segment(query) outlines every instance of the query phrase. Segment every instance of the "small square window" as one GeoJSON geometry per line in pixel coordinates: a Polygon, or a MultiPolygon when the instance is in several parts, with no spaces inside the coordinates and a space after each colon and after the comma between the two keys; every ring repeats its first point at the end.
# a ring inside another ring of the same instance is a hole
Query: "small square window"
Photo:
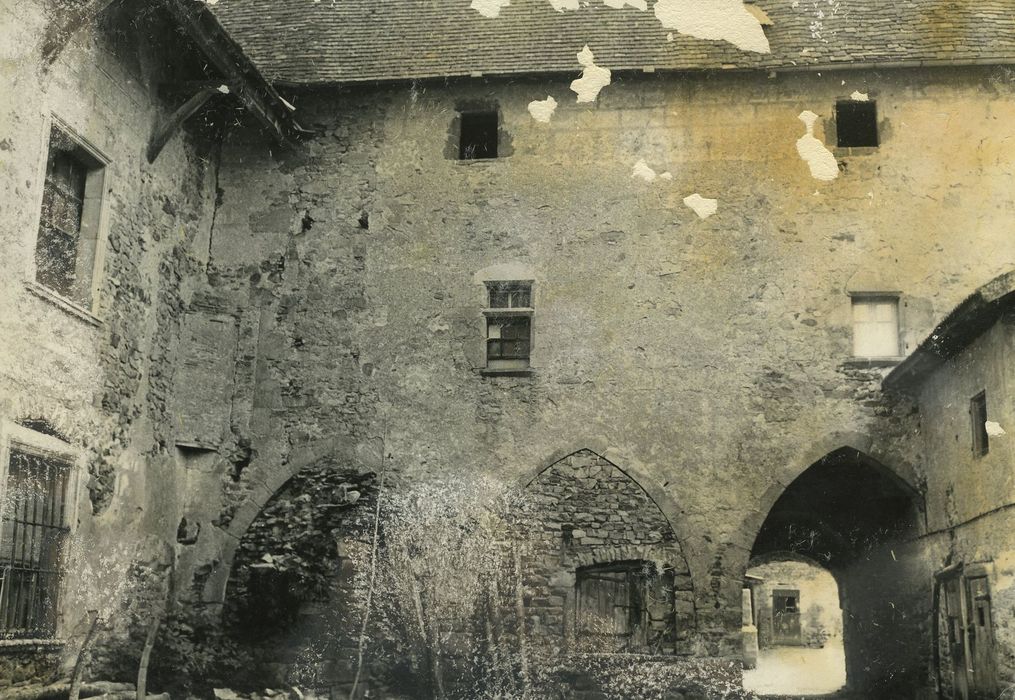
{"type": "Polygon", "coordinates": [[[486,159],[493,159],[498,157],[498,143],[499,117],[497,111],[460,112],[460,123],[459,159],[463,160],[486,159]]]}
{"type": "Polygon", "coordinates": [[[987,432],[986,425],[988,418],[987,412],[986,395],[984,390],[970,400],[970,409],[972,440],[972,449],[974,456],[979,457],[985,455],[989,452],[989,436],[987,432]]]}
{"type": "Polygon", "coordinates": [[[90,309],[93,305],[92,289],[99,242],[100,213],[105,164],[59,127],[55,126],[51,130],[39,228],[35,248],[36,282],[63,297],[90,309]]]}
{"type": "Polygon", "coordinates": [[[532,287],[530,282],[492,282],[487,284],[489,308],[484,311],[486,319],[486,365],[488,369],[499,370],[523,370],[529,367],[532,331],[532,287]]]}
{"type": "Polygon", "coordinates": [[[837,146],[842,147],[875,147],[879,145],[878,136],[876,103],[872,101],[864,101],[844,100],[836,103],[836,118],[837,146]]]}
{"type": "Polygon", "coordinates": [[[879,358],[899,357],[899,346],[898,298],[890,296],[859,296],[852,299],[853,328],[853,355],[857,357],[879,358]]]}

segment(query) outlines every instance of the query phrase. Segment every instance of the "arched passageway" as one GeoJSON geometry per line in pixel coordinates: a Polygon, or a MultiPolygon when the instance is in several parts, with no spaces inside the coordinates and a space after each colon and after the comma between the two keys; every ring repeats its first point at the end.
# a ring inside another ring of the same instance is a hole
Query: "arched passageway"
{"type": "Polygon", "coordinates": [[[838,584],[832,573],[812,560],[790,553],[775,554],[753,560],[747,572],[751,604],[752,620],[756,629],[759,649],[755,668],[745,671],[744,687],[759,694],[798,695],[822,695],[836,692],[845,685],[845,661],[842,636],[843,621],[838,584]]]}
{"type": "Polygon", "coordinates": [[[354,645],[349,638],[354,625],[348,624],[349,600],[354,594],[354,561],[362,560],[369,540],[369,516],[376,504],[377,487],[375,474],[351,469],[329,456],[308,465],[289,478],[267,502],[240,539],[232,564],[222,618],[222,629],[235,654],[249,665],[244,672],[229,679],[233,686],[254,689],[299,684],[309,687],[328,687],[336,682],[334,667],[349,660],[354,645]]]}
{"type": "Polygon", "coordinates": [[[906,541],[920,532],[922,525],[921,499],[918,493],[889,469],[858,450],[846,447],[833,451],[813,464],[788,486],[770,510],[757,535],[751,553],[753,561],[785,554],[808,558],[826,568],[837,580],[843,617],[842,641],[845,653],[847,686],[869,698],[904,698],[900,692],[916,687],[926,668],[924,632],[920,623],[929,594],[922,577],[912,574],[902,551],[906,541]]]}

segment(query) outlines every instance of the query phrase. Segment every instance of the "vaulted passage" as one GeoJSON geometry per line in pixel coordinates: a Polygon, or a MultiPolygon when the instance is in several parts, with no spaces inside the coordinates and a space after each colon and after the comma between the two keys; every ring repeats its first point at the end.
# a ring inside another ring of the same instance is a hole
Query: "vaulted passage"
{"type": "Polygon", "coordinates": [[[843,618],[842,642],[845,650],[847,687],[869,698],[903,697],[902,689],[913,688],[926,669],[925,614],[926,601],[931,594],[923,577],[911,573],[902,552],[908,540],[920,532],[922,516],[920,495],[881,464],[853,448],[841,448],[820,459],[793,481],[774,504],[756,537],[752,552],[752,561],[804,557],[826,568],[838,582],[843,618]]]}
{"type": "Polygon", "coordinates": [[[799,555],[785,553],[754,558],[747,573],[752,623],[756,629],[759,649],[756,667],[745,671],[744,687],[759,694],[793,694],[824,695],[839,691],[845,683],[845,667],[842,637],[842,616],[838,583],[829,571],[812,560],[799,555]]]}

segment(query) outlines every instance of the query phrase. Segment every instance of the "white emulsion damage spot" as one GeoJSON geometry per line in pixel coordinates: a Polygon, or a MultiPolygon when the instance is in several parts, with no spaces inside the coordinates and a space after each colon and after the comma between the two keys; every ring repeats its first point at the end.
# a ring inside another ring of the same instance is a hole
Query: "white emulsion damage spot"
{"type": "Polygon", "coordinates": [[[992,421],[986,421],[984,425],[987,435],[991,437],[999,437],[1004,435],[1007,433],[998,422],[992,421]]]}
{"type": "Polygon", "coordinates": [[[536,100],[529,103],[528,110],[533,119],[539,122],[549,123],[558,103],[552,96],[548,96],[545,100],[536,100]]]}
{"type": "Polygon", "coordinates": [[[684,204],[693,210],[701,219],[705,219],[716,213],[718,206],[717,199],[713,199],[703,198],[699,193],[695,193],[683,199],[684,204]]]}
{"type": "Polygon", "coordinates": [[[611,70],[595,65],[593,53],[587,45],[577,55],[578,62],[584,69],[581,78],[574,80],[569,88],[577,94],[577,102],[594,102],[602,88],[610,84],[611,80],[611,70]]]}
{"type": "Polygon", "coordinates": [[[809,167],[812,177],[820,180],[831,181],[838,177],[839,173],[837,161],[832,153],[826,148],[822,142],[813,135],[814,125],[818,118],[816,114],[806,109],[798,117],[806,125],[806,134],[796,141],[797,152],[809,167]]]}
{"type": "Polygon", "coordinates": [[[851,99],[855,101],[862,101],[864,102],[869,101],[869,95],[866,93],[862,93],[858,91],[854,91],[850,96],[851,99]]]}
{"type": "Polygon", "coordinates": [[[510,0],[472,0],[470,7],[478,12],[485,17],[490,18],[494,18],[498,17],[502,8],[510,5],[510,0]]]}
{"type": "Polygon", "coordinates": [[[756,16],[746,9],[741,0],[658,0],[654,9],[655,15],[665,28],[702,39],[726,41],[745,51],[769,54],[770,48],[761,24],[756,16]]]}
{"type": "Polygon", "coordinates": [[[670,172],[665,172],[658,174],[649,166],[644,159],[640,159],[633,165],[631,177],[642,179],[647,182],[652,182],[658,179],[667,180],[672,180],[672,176],[670,172]]]}
{"type": "Polygon", "coordinates": [[[628,5],[632,7],[643,11],[647,10],[647,0],[604,0],[605,5],[612,8],[621,9],[628,5]]]}

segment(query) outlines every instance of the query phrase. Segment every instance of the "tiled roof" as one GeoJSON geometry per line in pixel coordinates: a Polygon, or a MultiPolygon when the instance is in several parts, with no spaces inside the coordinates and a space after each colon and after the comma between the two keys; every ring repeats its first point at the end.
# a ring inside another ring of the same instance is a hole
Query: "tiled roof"
{"type": "Polygon", "coordinates": [[[768,69],[858,63],[931,62],[997,62],[1015,59],[1015,0],[758,0],[755,4],[771,18],[772,25],[765,28],[771,47],[770,55],[743,51],[726,42],[697,39],[663,27],[653,12],[653,0],[644,12],[628,5],[621,9],[604,6],[603,0],[582,0],[583,8],[557,12],[548,0],[511,0],[496,19],[485,17],[470,7],[470,0],[220,0],[212,8],[269,80],[285,83],[302,84],[538,72],[579,72],[575,55],[586,43],[594,51],[597,64],[615,70],[666,69],[689,70],[727,67],[768,69]]]}

